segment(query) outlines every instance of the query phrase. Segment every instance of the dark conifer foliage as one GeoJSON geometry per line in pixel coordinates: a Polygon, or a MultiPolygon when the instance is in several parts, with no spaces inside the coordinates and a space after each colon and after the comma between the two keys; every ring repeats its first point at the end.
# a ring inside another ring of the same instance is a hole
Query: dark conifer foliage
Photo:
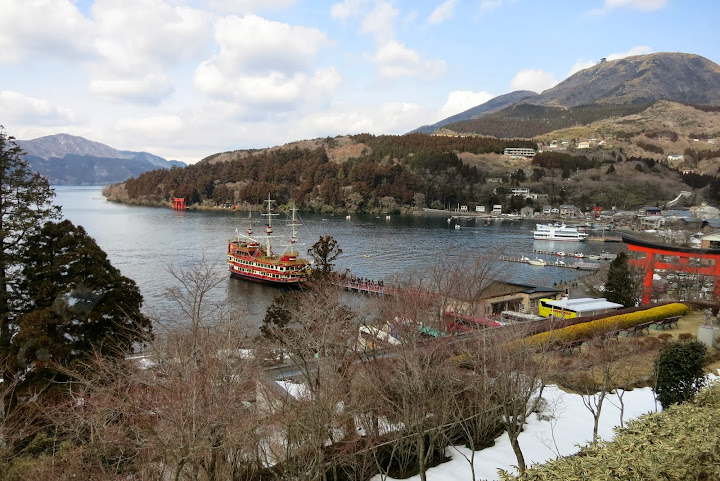
{"type": "Polygon", "coordinates": [[[215,163],[203,162],[180,169],[160,170],[149,172],[126,182],[127,195],[132,199],[145,199],[157,202],[169,201],[171,197],[184,197],[189,204],[211,200],[214,204],[229,203],[241,203],[260,204],[270,193],[282,205],[292,199],[299,208],[310,211],[323,204],[336,209],[354,210],[358,208],[358,195],[362,198],[360,209],[377,206],[379,198],[392,197],[398,205],[412,206],[415,194],[423,193],[428,205],[435,201],[451,200],[466,203],[475,200],[471,192],[474,185],[484,182],[484,176],[477,168],[463,163],[457,154],[461,152],[479,153],[502,153],[505,147],[524,147],[537,148],[536,143],[526,140],[514,140],[472,136],[464,137],[449,137],[412,134],[401,136],[373,136],[368,133],[352,136],[353,141],[367,146],[361,155],[342,163],[329,161],[325,148],[307,149],[292,148],[250,153],[233,161],[215,163]]]}
{"type": "MultiPolygon", "coordinates": [[[[16,330],[16,311],[18,304],[16,296],[19,267],[24,261],[27,236],[37,231],[46,220],[59,216],[60,209],[52,205],[53,192],[45,178],[31,171],[27,163],[21,157],[22,151],[14,142],[14,137],[8,135],[0,125],[0,233],[2,233],[2,250],[0,254],[0,364],[11,355],[11,340],[16,330]]],[[[5,373],[6,381],[10,373],[5,373]]]]}
{"type": "Polygon", "coordinates": [[[619,303],[626,307],[630,307],[634,306],[636,301],[635,292],[635,284],[630,271],[627,254],[621,251],[617,256],[610,264],[607,277],[607,281],[605,285],[605,294],[608,301],[619,303]]]}
{"type": "Polygon", "coordinates": [[[53,365],[57,363],[67,367],[79,360],[86,360],[96,354],[106,357],[119,357],[130,353],[134,344],[148,339],[151,334],[150,320],[139,312],[143,299],[134,281],[122,275],[109,261],[105,253],[81,226],[75,226],[68,220],[57,223],[48,221],[38,233],[29,237],[26,261],[22,268],[20,289],[25,299],[23,312],[18,319],[19,331],[13,340],[20,369],[32,367],[29,379],[54,373],[53,365]]]}

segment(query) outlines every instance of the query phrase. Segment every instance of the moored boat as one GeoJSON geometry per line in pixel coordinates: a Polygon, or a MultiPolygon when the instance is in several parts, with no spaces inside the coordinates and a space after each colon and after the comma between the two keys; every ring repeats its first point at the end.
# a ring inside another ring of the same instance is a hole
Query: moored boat
{"type": "Polygon", "coordinates": [[[584,241],[588,236],[586,232],[581,232],[578,228],[566,226],[565,224],[536,224],[536,229],[533,234],[535,240],[569,241],[584,241]]]}
{"type": "Polygon", "coordinates": [[[528,264],[534,266],[543,266],[543,267],[547,265],[547,262],[544,260],[539,258],[535,258],[537,259],[534,259],[527,261],[528,264]]]}
{"type": "Polygon", "coordinates": [[[237,278],[254,282],[280,286],[298,286],[307,280],[310,268],[309,260],[300,257],[295,247],[297,241],[296,230],[298,224],[296,218],[297,209],[291,208],[292,217],[290,225],[292,230],[292,234],[289,240],[289,245],[282,254],[274,254],[271,241],[273,237],[272,218],[278,214],[272,213],[272,199],[268,196],[266,214],[261,214],[267,218],[264,243],[253,237],[252,225],[248,228],[248,234],[241,234],[236,231],[236,238],[228,243],[227,261],[231,277],[237,278]]]}

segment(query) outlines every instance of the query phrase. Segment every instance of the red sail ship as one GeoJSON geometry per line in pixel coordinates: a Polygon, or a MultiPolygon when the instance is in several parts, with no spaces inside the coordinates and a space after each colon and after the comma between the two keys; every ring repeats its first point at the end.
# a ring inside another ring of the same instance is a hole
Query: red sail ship
{"type": "Polygon", "coordinates": [[[267,206],[267,213],[261,214],[267,218],[264,243],[253,237],[252,226],[249,227],[247,235],[236,232],[236,239],[229,242],[228,247],[228,258],[229,270],[232,277],[255,282],[280,286],[298,286],[307,280],[310,270],[310,261],[299,256],[294,244],[297,242],[296,229],[299,224],[296,219],[297,208],[291,207],[292,218],[291,223],[292,234],[289,240],[290,244],[281,255],[273,253],[271,244],[272,232],[272,218],[278,214],[272,213],[272,201],[268,195],[267,206]]]}

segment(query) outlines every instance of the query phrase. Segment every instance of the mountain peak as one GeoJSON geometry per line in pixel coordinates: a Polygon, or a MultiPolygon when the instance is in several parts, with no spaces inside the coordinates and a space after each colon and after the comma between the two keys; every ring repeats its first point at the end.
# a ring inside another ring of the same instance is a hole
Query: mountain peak
{"type": "Polygon", "coordinates": [[[720,66],[713,62],[699,55],[683,53],[662,52],[652,54],[632,56],[610,61],[603,61],[574,74],[550,89],[546,90],[540,96],[525,101],[537,105],[573,107],[595,103],[606,104],[626,104],[650,102],[658,100],[668,100],[685,103],[709,105],[720,105],[720,66]]]}
{"type": "Polygon", "coordinates": [[[28,154],[48,160],[52,158],[61,158],[67,155],[84,155],[98,157],[109,158],[128,159],[133,157],[136,153],[122,152],[99,142],[92,141],[79,136],[72,135],[64,133],[45,136],[30,140],[17,140],[16,143],[28,154]]]}

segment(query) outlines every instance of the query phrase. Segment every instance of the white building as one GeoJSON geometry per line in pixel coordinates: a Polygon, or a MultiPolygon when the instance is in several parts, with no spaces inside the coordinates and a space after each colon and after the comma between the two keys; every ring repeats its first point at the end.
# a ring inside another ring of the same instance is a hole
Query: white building
{"type": "Polygon", "coordinates": [[[536,151],[534,149],[526,148],[504,148],[504,155],[513,158],[528,158],[532,159],[536,155],[536,151]]]}

